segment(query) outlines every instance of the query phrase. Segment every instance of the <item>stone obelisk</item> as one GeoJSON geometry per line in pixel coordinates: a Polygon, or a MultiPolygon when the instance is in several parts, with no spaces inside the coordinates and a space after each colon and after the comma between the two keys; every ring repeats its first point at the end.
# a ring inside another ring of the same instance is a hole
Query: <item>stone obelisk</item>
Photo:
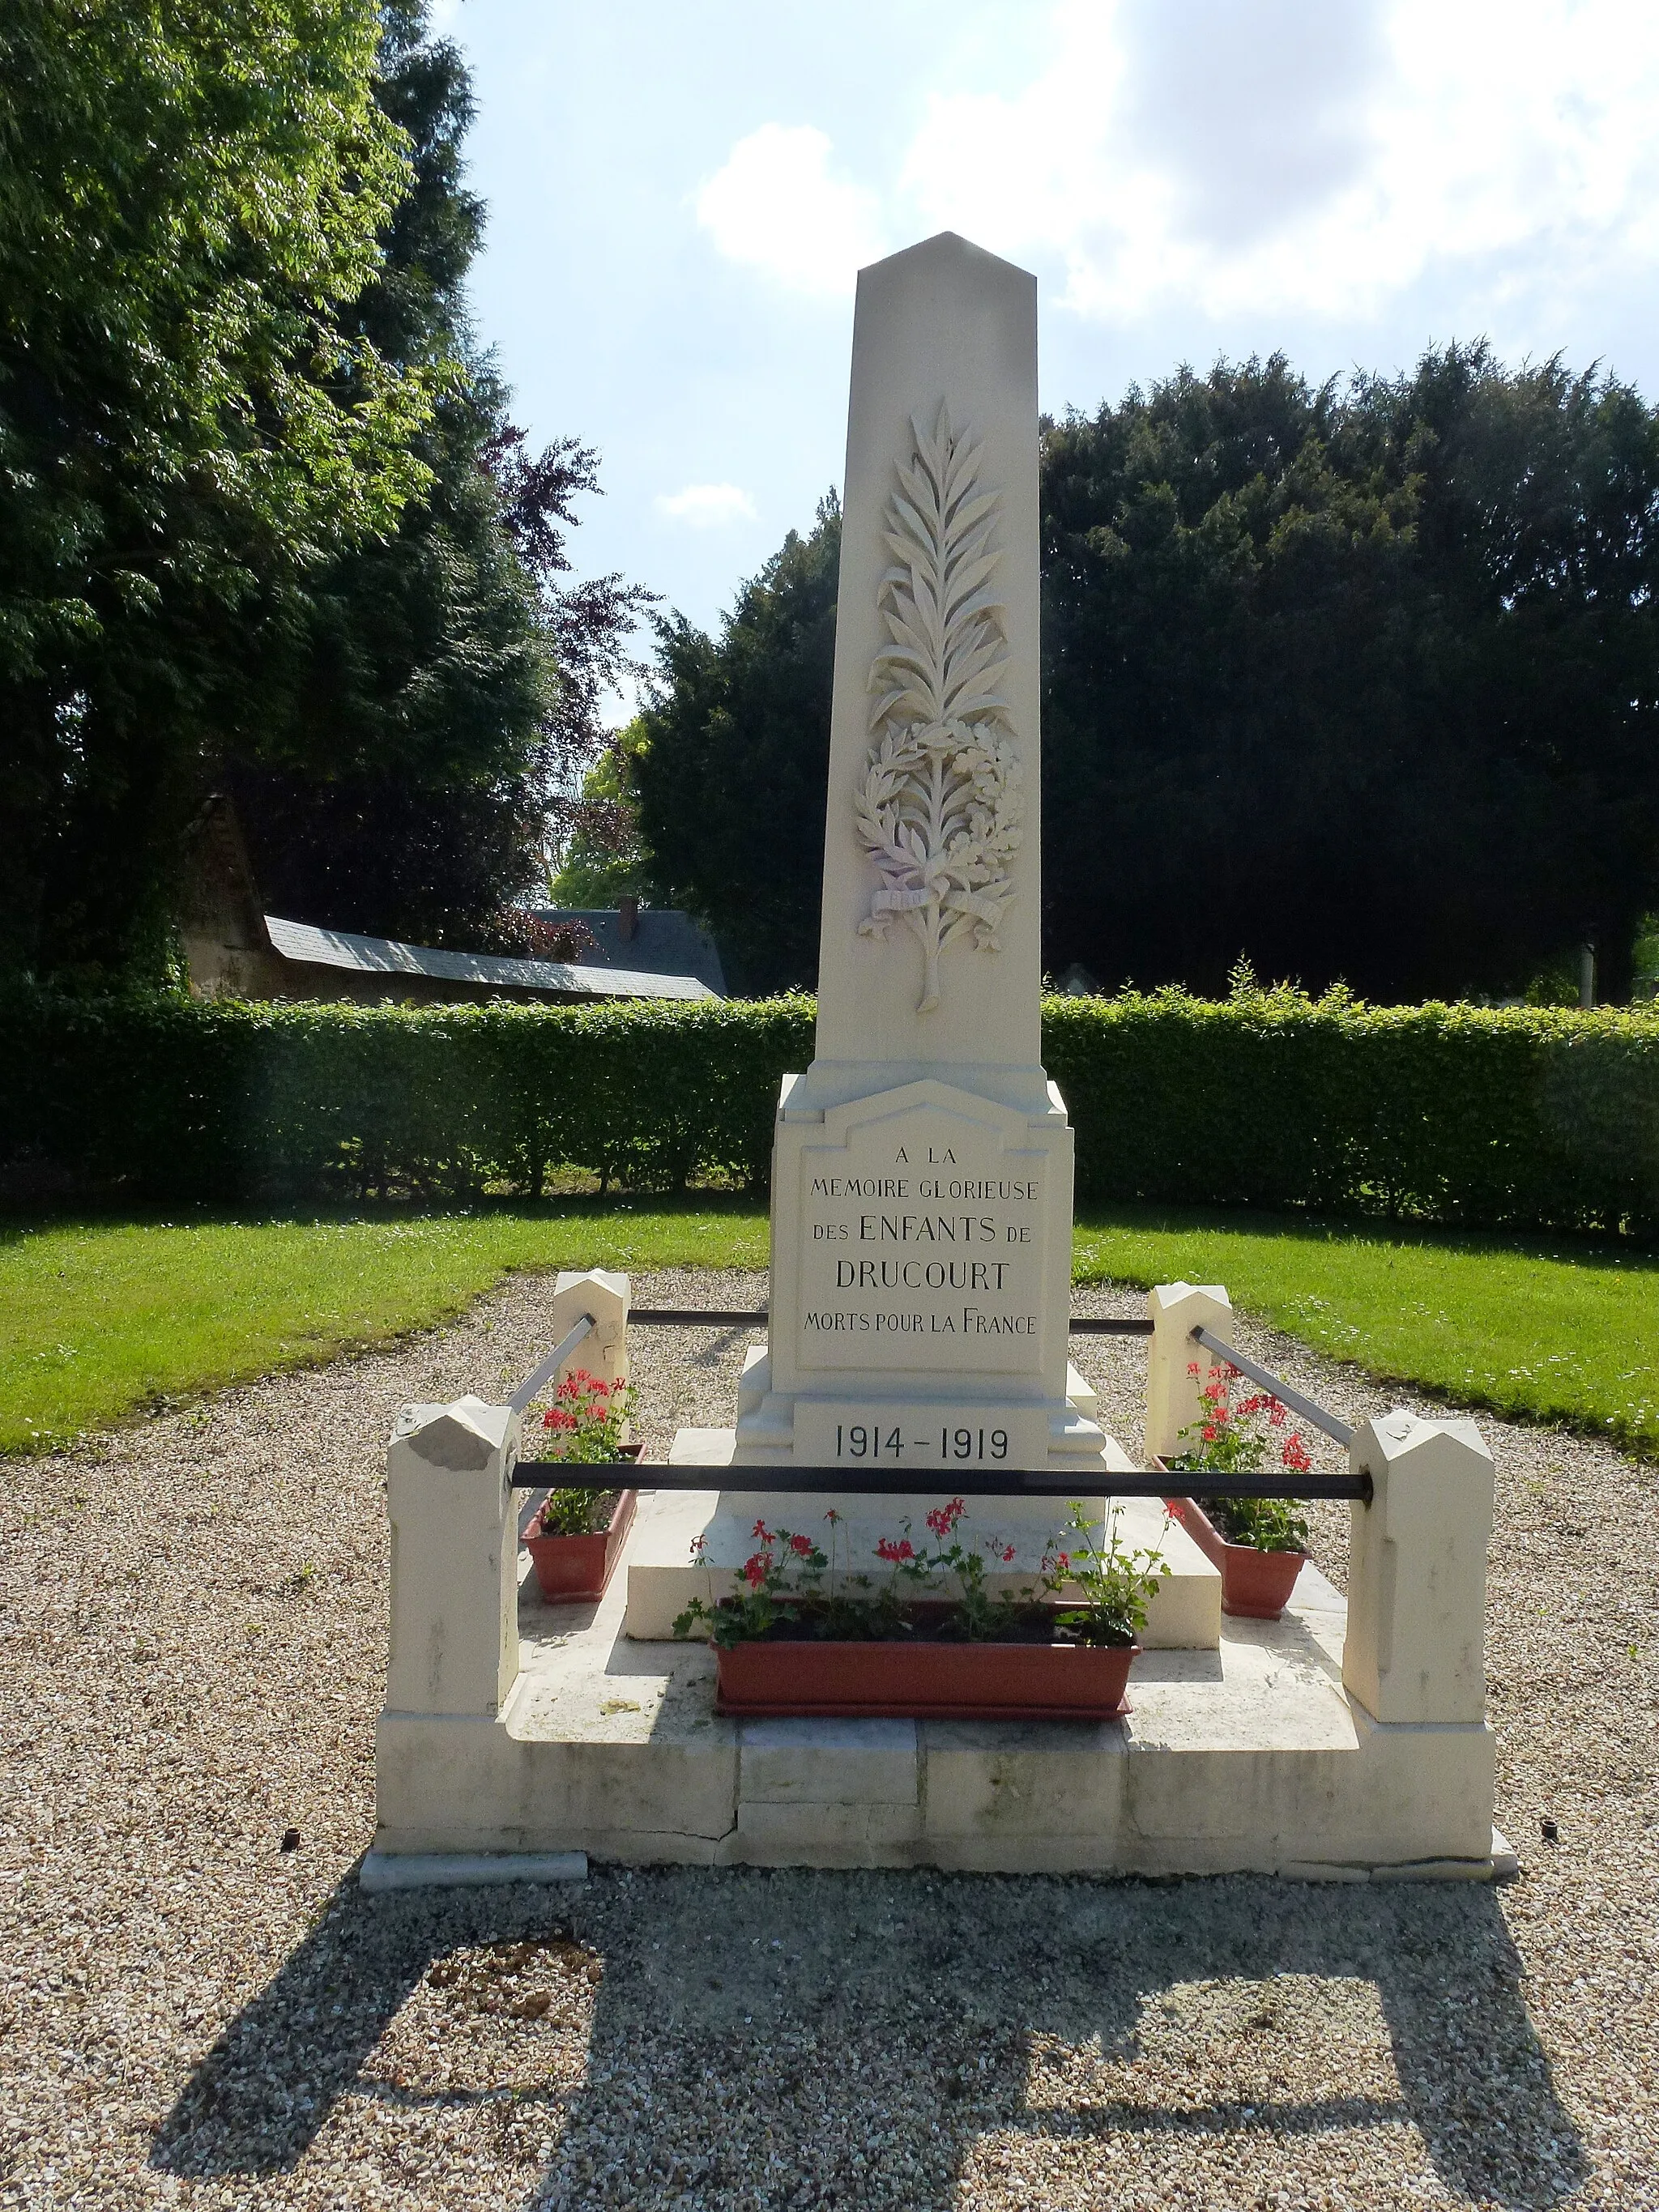
{"type": "Polygon", "coordinates": [[[751,1354],[740,1395],[734,1463],[915,1468],[917,1493],[937,1495],[955,1467],[1076,1470],[1081,1488],[1098,1492],[1109,1448],[1067,1358],[1073,1143],[1063,1103],[1041,1066],[1038,450],[1035,277],[947,233],[862,270],[857,290],[840,574],[816,1048],[810,1068],[784,1079],[775,1135],[769,1344],[751,1354]]]}

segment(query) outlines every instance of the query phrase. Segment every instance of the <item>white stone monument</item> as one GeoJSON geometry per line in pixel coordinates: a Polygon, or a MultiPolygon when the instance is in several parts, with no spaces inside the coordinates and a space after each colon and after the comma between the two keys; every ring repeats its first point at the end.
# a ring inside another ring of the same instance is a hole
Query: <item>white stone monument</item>
{"type": "Polygon", "coordinates": [[[913,1467],[931,1491],[957,1466],[1099,1472],[1106,1441],[1083,1390],[1067,1394],[1073,1133],[1041,1064],[1038,458],[1036,278],[947,233],[860,272],[855,318],[839,592],[815,1059],[804,1074],[784,1079],[774,1145],[770,1341],[744,1374],[735,1462],[913,1467]]]}
{"type": "MultiPolygon", "coordinates": [[[[1097,1512],[1127,1457],[1096,1420],[1093,1393],[1068,1362],[1073,1139],[1063,1101],[1041,1066],[1038,440],[1035,277],[946,233],[860,272],[855,318],[840,578],[815,1059],[806,1072],[783,1079],[774,1139],[769,1342],[751,1351],[740,1383],[736,1430],[680,1431],[676,1463],[780,1471],[775,1489],[659,1498],[630,1551],[629,1633],[659,1637],[690,1594],[687,1547],[701,1536],[706,1568],[730,1574],[752,1549],[755,1519],[817,1534],[833,1504],[854,1565],[870,1570],[876,1540],[951,1494],[958,1470],[1008,1468],[1010,1492],[972,1507],[974,1527],[1017,1546],[1003,1582],[1028,1582],[1066,1514],[1064,1500],[1018,1496],[1020,1470],[1060,1476],[1097,1512]],[[905,1495],[817,1497],[788,1490],[790,1464],[915,1475],[905,1495]]],[[[1177,1571],[1156,1602],[1153,1641],[1213,1644],[1220,1620],[1214,1574],[1152,1501],[1119,1504],[1125,1541],[1164,1547],[1177,1571]]]]}

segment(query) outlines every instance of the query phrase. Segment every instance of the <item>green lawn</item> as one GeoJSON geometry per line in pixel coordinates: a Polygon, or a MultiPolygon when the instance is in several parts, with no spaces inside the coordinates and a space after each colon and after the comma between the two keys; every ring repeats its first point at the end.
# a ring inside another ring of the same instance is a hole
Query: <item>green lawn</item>
{"type": "Polygon", "coordinates": [[[391,1213],[339,1218],[228,1220],[204,1217],[9,1225],[0,1232],[0,1451],[36,1449],[177,1396],[286,1366],[306,1364],[455,1315],[511,1270],[607,1266],[627,1269],[684,1265],[765,1266],[768,1238],[763,1213],[710,1206],[683,1210],[576,1200],[531,1208],[429,1216],[391,1213]]]}
{"type": "MultiPolygon", "coordinates": [[[[0,1231],[0,1451],[36,1449],[206,1388],[331,1355],[453,1316],[512,1269],[568,1267],[764,1266],[768,1224],[751,1203],[639,1204],[574,1199],[452,1215],[368,1214],[348,1218],[15,1222],[0,1231]]],[[[1597,1430],[1643,1454],[1659,1455],[1659,1258],[1560,1239],[1505,1239],[1327,1226],[1267,1217],[1119,1208],[1080,1220],[1074,1249],[1076,1279],[1220,1281],[1239,1305],[1335,1355],[1470,1403],[1597,1430]]]]}
{"type": "Polygon", "coordinates": [[[1644,1456],[1659,1455],[1659,1256],[1562,1237],[1524,1238],[1327,1224],[1291,1218],[1121,1207],[1081,1218],[1074,1239],[1074,1279],[1115,1279],[1146,1285],[1176,1279],[1224,1285],[1236,1306],[1279,1325],[1306,1343],[1385,1377],[1415,1382],[1460,1402],[1598,1431],[1644,1456]]]}

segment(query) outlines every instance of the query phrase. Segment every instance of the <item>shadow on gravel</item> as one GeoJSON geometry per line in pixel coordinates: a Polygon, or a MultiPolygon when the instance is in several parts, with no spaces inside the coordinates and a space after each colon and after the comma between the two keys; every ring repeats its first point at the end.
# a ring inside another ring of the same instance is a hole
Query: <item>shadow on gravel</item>
{"type": "MultiPolygon", "coordinates": [[[[342,2095],[367,2089],[380,2103],[399,2101],[383,2082],[364,2083],[363,2063],[434,1962],[455,1948],[568,1927],[559,1908],[564,1893],[538,1888],[364,1895],[353,1875],[340,1883],[319,1922],[264,1989],[238,2013],[200,2062],[155,2136],[149,2163],[162,2172],[196,2177],[272,2173],[296,2167],[342,2095]]],[[[479,2100],[464,2093],[422,2098],[417,2093],[410,2102],[460,2104],[479,2100]]]]}
{"type": "Polygon", "coordinates": [[[1560,2204],[1589,2172],[1520,1997],[1520,1965],[1494,1893],[1462,1885],[1319,1887],[1238,1877],[1165,1884],[744,1870],[599,1871],[583,1889],[365,1898],[347,1881],[319,1927],[208,2052],[156,2136],[151,2163],[181,2176],[268,2174],[295,2167],[343,2094],[406,2110],[526,2094],[519,2087],[398,2091],[362,2076],[364,2060],[434,1961],[454,1948],[572,1930],[604,1956],[583,2084],[537,2094],[556,2148],[525,2203],[540,2212],[583,2212],[602,2206],[950,2206],[971,2173],[992,2201],[1028,2203],[1032,2179],[1073,2174],[1082,2200],[1103,2206],[1157,2201],[1206,2176],[1214,2202],[1245,2201],[1291,2179],[1346,2180],[1377,2202],[1427,2159],[1445,2191],[1520,2212],[1560,2204]]]}

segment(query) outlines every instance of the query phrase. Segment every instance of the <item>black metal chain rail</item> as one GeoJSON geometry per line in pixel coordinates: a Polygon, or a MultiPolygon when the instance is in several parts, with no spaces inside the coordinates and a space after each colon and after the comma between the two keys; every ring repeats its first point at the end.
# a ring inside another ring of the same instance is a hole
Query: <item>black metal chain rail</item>
{"type": "Polygon", "coordinates": [[[514,1489],[562,1488],[603,1491],[616,1487],[625,1475],[636,1487],[667,1491],[719,1491],[738,1493],[783,1492],[809,1495],[945,1495],[998,1498],[1043,1497],[1068,1499],[1087,1495],[1159,1498],[1173,1495],[1210,1498],[1371,1500],[1370,1475],[1299,1475],[1292,1489],[1283,1476],[1116,1473],[1097,1467],[1079,1468],[1074,1475],[1000,1468],[877,1468],[858,1466],[723,1467],[665,1465],[620,1459],[605,1462],[520,1461],[510,1480],[514,1489]]]}
{"type": "Polygon", "coordinates": [[[676,1327],[707,1326],[726,1328],[738,1327],[763,1328],[769,1319],[767,1309],[744,1310],[660,1308],[631,1308],[628,1315],[629,1325],[676,1327]]]}
{"type": "MultiPolygon", "coordinates": [[[[1056,1476],[1053,1472],[999,1468],[916,1468],[785,1465],[741,1468],[659,1465],[621,1458],[600,1462],[520,1460],[510,1478],[514,1490],[611,1489],[625,1470],[643,1487],[670,1491],[720,1490],[753,1494],[783,1491],[806,1495],[910,1495],[949,1491],[964,1497],[1077,1497],[1089,1478],[1109,1471],[1079,1468],[1076,1480],[1056,1476]]],[[[1198,1498],[1356,1499],[1370,1505],[1374,1488],[1370,1473],[1297,1476],[1293,1488],[1280,1476],[1182,1473],[1179,1494],[1198,1498]]],[[[1274,1394],[1281,1401],[1345,1447],[1352,1439],[1353,1429],[1201,1326],[1190,1333],[1196,1342],[1274,1394]]],[[[768,1310],[633,1309],[629,1321],[645,1326],[763,1327],[769,1322],[768,1310]]],[[[596,1324],[586,1314],[514,1393],[508,1404],[522,1412],[596,1324]]],[[[1158,1498],[1175,1494],[1170,1474],[1116,1473],[1091,1494],[1158,1498]]],[[[1152,1321],[1132,1317],[1072,1316],[1071,1334],[1151,1334],[1152,1321]]]]}
{"type": "MultiPolygon", "coordinates": [[[[768,1325],[769,1316],[768,1309],[740,1310],[690,1308],[636,1308],[629,1310],[629,1325],[676,1327],[705,1326],[761,1328],[768,1325]]],[[[1151,1335],[1153,1325],[1149,1318],[1073,1316],[1067,1324],[1070,1334],[1151,1335]]]]}

